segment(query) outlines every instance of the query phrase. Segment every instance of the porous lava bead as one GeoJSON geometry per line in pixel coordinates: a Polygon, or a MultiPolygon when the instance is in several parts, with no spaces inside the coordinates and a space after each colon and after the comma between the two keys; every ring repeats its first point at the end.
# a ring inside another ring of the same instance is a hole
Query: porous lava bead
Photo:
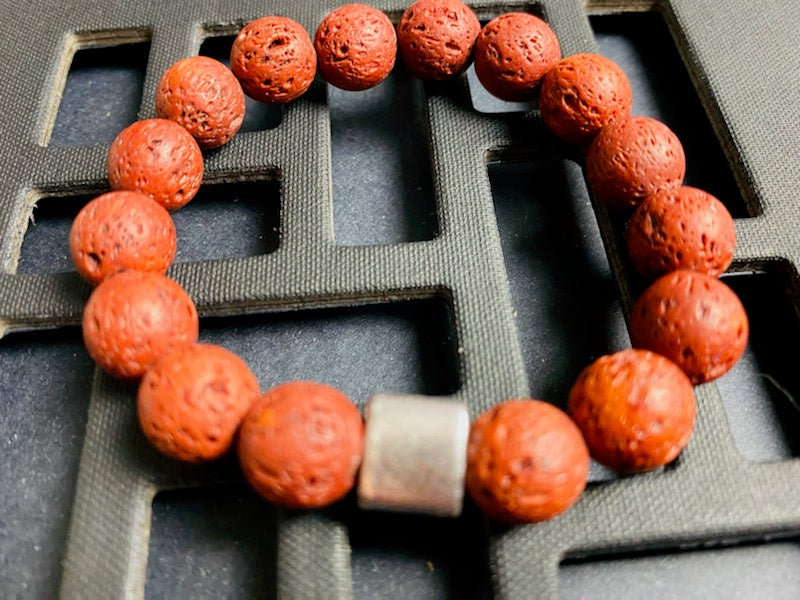
{"type": "Polygon", "coordinates": [[[590,146],[586,161],[586,171],[591,190],[597,199],[613,209],[622,210],[634,208],[648,197],[663,190],[675,189],[681,185],[686,171],[685,155],[682,145],[676,135],[664,124],[656,120],[640,116],[618,118],[602,128],[590,146]]]}
{"type": "Polygon", "coordinates": [[[364,428],[359,411],[347,397],[333,387],[313,382],[297,381],[281,385],[270,390],[252,405],[241,426],[238,445],[239,461],[246,479],[261,495],[274,504],[291,508],[313,508],[325,506],[343,497],[351,489],[363,456],[364,428]]]}
{"type": "Polygon", "coordinates": [[[300,24],[288,18],[279,16],[266,16],[251,22],[240,31],[232,46],[230,57],[231,69],[247,95],[259,101],[270,104],[289,103],[304,94],[313,82],[317,66],[316,54],[308,34],[300,24]]]}
{"type": "Polygon", "coordinates": [[[549,519],[567,510],[580,496],[586,485],[589,467],[589,453],[579,430],[565,413],[552,405],[536,400],[511,400],[498,405],[479,416],[472,426],[469,437],[466,488],[473,500],[489,517],[508,523],[534,522],[549,519]]]}
{"type": "Polygon", "coordinates": [[[640,472],[654,469],[673,461],[687,444],[692,434],[696,409],[695,399],[691,382],[679,367],[662,356],[645,350],[629,349],[599,358],[581,373],[570,391],[568,411],[582,432],[592,457],[600,463],[620,472],[640,472]]]}
{"type": "Polygon", "coordinates": [[[176,62],[165,71],[157,86],[155,97],[156,112],[159,117],[173,121],[186,129],[195,139],[202,149],[216,148],[230,141],[241,126],[245,112],[245,99],[241,86],[231,71],[219,61],[203,56],[194,56],[176,62]]]}
{"type": "Polygon", "coordinates": [[[176,249],[176,232],[174,224],[168,212],[148,197],[138,192],[114,191],[99,196],[84,206],[74,220],[70,231],[69,242],[70,252],[78,273],[93,285],[97,285],[108,276],[120,270],[131,269],[164,273],[173,261],[176,249]]]}
{"type": "Polygon", "coordinates": [[[546,125],[556,136],[569,143],[587,145],[602,128],[616,118],[629,115],[632,104],[632,94],[629,82],[625,74],[613,61],[596,54],[576,54],[563,59],[543,77],[540,98],[541,115],[546,125]]]}
{"type": "Polygon", "coordinates": [[[345,90],[356,91],[371,88],[385,79],[394,67],[397,51],[397,43],[395,30],[391,22],[384,13],[372,7],[362,4],[347,4],[335,9],[325,17],[317,29],[314,41],[314,46],[317,54],[319,71],[328,83],[345,90]]]}
{"type": "Polygon", "coordinates": [[[111,144],[107,157],[109,182],[113,188],[140,192],[147,195],[168,210],[174,210],[188,203],[199,190],[203,174],[203,157],[197,142],[182,126],[165,119],[149,119],[137,122],[124,129],[111,144]]]}
{"type": "Polygon", "coordinates": [[[663,191],[646,199],[635,211],[628,225],[627,234],[627,246],[629,255],[637,271],[647,278],[654,279],[663,274],[680,269],[686,269],[717,276],[724,272],[731,263],[735,246],[735,225],[730,213],[718,199],[704,191],[686,186],[676,189],[663,191]]]}
{"type": "Polygon", "coordinates": [[[84,309],[82,323],[84,341],[91,358],[106,372],[121,378],[137,378],[143,375],[148,366],[164,353],[174,348],[196,342],[199,331],[198,317],[194,303],[179,284],[161,274],[129,270],[112,275],[95,288],[84,309]]]}
{"type": "Polygon", "coordinates": [[[556,35],[546,22],[533,15],[526,13],[509,13],[498,17],[489,22],[481,31],[477,39],[474,52],[475,73],[482,84],[491,94],[504,100],[513,101],[526,101],[533,98],[542,79],[548,71],[556,65],[561,57],[561,51],[556,35]]]}
{"type": "Polygon", "coordinates": [[[663,276],[654,282],[635,303],[630,316],[630,333],[633,346],[658,353],[675,362],[687,375],[694,384],[708,382],[726,373],[744,353],[749,333],[748,319],[740,300],[728,286],[712,276],[688,270],[678,270],[663,276]]]}
{"type": "Polygon", "coordinates": [[[202,462],[217,459],[227,452],[244,417],[250,407],[260,396],[259,382],[242,359],[222,347],[206,344],[193,344],[177,348],[160,356],[146,372],[140,382],[137,399],[137,411],[140,427],[147,438],[160,452],[174,459],[191,462],[202,462]]]}
{"type": "Polygon", "coordinates": [[[477,36],[481,29],[480,23],[473,11],[459,0],[419,0],[410,6],[404,13],[397,27],[397,41],[399,53],[406,67],[411,74],[423,80],[442,81],[460,74],[468,67],[477,36]]]}

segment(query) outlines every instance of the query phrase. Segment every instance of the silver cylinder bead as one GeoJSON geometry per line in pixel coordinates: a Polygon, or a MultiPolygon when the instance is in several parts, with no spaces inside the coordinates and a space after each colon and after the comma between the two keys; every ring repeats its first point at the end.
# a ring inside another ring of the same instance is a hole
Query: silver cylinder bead
{"type": "Polygon", "coordinates": [[[431,397],[407,395],[375,395],[369,401],[366,408],[366,431],[364,457],[358,482],[358,501],[362,508],[422,513],[443,516],[458,516],[462,510],[467,447],[470,424],[466,406],[461,402],[431,397]]]}

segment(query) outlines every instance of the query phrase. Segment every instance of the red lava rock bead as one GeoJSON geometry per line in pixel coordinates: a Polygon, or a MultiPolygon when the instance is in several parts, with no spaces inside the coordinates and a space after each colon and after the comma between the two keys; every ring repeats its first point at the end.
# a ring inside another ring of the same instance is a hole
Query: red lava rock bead
{"type": "Polygon", "coordinates": [[[108,276],[118,271],[128,269],[164,273],[172,263],[176,250],[176,232],[174,224],[168,212],[148,197],[137,192],[114,191],[99,196],[84,206],[73,222],[69,238],[70,252],[78,273],[93,285],[97,285],[108,276]]]}
{"type": "Polygon", "coordinates": [[[251,22],[240,31],[232,46],[230,57],[231,69],[247,95],[259,101],[270,104],[290,103],[305,93],[314,80],[317,64],[316,55],[308,34],[300,24],[286,17],[266,16],[251,22]]]}
{"type": "Polygon", "coordinates": [[[623,210],[635,207],[648,197],[660,191],[679,187],[683,181],[686,169],[685,155],[682,145],[676,135],[664,124],[656,120],[640,116],[618,118],[602,128],[590,146],[586,161],[586,173],[592,191],[596,198],[613,209],[623,210]]]}
{"type": "Polygon", "coordinates": [[[653,279],[668,272],[683,269],[698,271],[713,276],[718,276],[730,266],[735,248],[735,227],[733,219],[723,204],[713,196],[699,189],[686,186],[676,189],[663,191],[646,199],[635,211],[628,225],[627,234],[628,253],[637,271],[647,278],[653,279]]]}
{"type": "Polygon", "coordinates": [[[203,159],[201,151],[195,140],[184,128],[173,122],[165,119],[149,119],[132,124],[121,132],[112,143],[107,156],[109,180],[112,188],[142,192],[147,195],[168,210],[177,209],[189,202],[199,190],[203,174],[203,159]]]}
{"type": "Polygon", "coordinates": [[[312,382],[294,381],[271,389],[250,408],[241,427],[238,445],[239,459],[246,480],[267,500],[280,506],[292,508],[312,508],[325,506],[343,497],[352,487],[363,456],[364,428],[359,411],[347,397],[333,387],[312,382]]]}
{"type": "Polygon", "coordinates": [[[423,80],[442,81],[458,75],[466,69],[469,64],[477,36],[481,29],[480,23],[473,11],[459,0],[419,0],[410,6],[404,13],[397,27],[397,41],[399,53],[408,71],[414,76],[423,80]]]}
{"type": "Polygon", "coordinates": [[[259,382],[242,359],[222,347],[206,344],[194,344],[181,347],[164,354],[147,370],[140,383],[137,400],[137,410],[140,427],[148,439],[160,452],[174,459],[191,462],[202,462],[217,459],[227,452],[246,413],[260,395],[259,382]]]}
{"type": "Polygon", "coordinates": [[[561,50],[555,33],[544,21],[533,15],[525,13],[509,13],[498,17],[489,22],[478,35],[474,52],[475,73],[485,88],[493,95],[507,101],[527,101],[534,97],[537,87],[547,72],[556,65],[561,57],[561,50]]]}
{"type": "Polygon", "coordinates": [[[577,54],[563,59],[543,77],[540,98],[540,109],[545,124],[556,136],[569,143],[578,144],[588,144],[603,127],[616,118],[629,115],[632,104],[632,92],[626,74],[612,61],[597,54],[577,54]]]}
{"type": "Polygon", "coordinates": [[[241,126],[245,112],[245,99],[241,86],[231,71],[219,61],[203,56],[194,56],[176,62],[165,71],[157,86],[155,98],[156,113],[159,117],[173,121],[186,129],[195,139],[202,149],[216,148],[230,141],[241,126]]]}
{"type": "Polygon", "coordinates": [[[644,350],[629,349],[599,358],[582,372],[573,386],[569,396],[568,411],[582,432],[592,457],[600,463],[620,472],[640,472],[655,469],[674,460],[689,441],[693,429],[696,407],[692,384],[678,366],[660,355],[644,350]]]}
{"type": "Polygon", "coordinates": [[[347,4],[335,9],[325,17],[317,29],[314,41],[314,46],[317,54],[319,71],[328,83],[345,90],[356,91],[370,88],[378,84],[388,76],[394,65],[397,52],[397,44],[395,30],[391,22],[384,13],[372,7],[362,4],[347,4]]]}
{"type": "Polygon", "coordinates": [[[472,426],[469,437],[466,482],[467,491],[487,516],[508,523],[534,522],[549,519],[567,510],[580,496],[586,485],[589,467],[589,452],[578,428],[564,412],[553,406],[537,400],[511,400],[498,405],[479,416],[472,426]]]}
{"type": "Polygon", "coordinates": [[[128,270],[112,275],[102,282],[92,293],[84,309],[82,322],[84,342],[91,357],[106,372],[122,378],[137,378],[143,375],[149,365],[167,351],[196,341],[199,333],[198,317],[194,303],[179,284],[160,274],[128,270]]]}
{"type": "Polygon", "coordinates": [[[749,333],[748,319],[740,300],[728,286],[712,276],[686,270],[678,270],[663,276],[654,282],[635,303],[630,316],[630,333],[633,346],[656,352],[675,362],[689,377],[693,384],[708,382],[726,373],[744,353],[749,333]]]}

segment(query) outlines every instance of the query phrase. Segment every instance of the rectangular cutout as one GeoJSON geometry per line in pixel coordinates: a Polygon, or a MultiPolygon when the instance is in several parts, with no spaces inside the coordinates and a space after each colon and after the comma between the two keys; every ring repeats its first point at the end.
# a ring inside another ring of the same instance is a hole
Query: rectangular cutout
{"type": "MultiPolygon", "coordinates": [[[[211,260],[267,254],[276,250],[280,242],[281,188],[279,178],[229,183],[203,184],[195,198],[179,210],[171,213],[176,229],[178,241],[175,262],[211,260]]],[[[43,274],[73,271],[74,267],[69,250],[69,233],[75,217],[84,205],[107,190],[102,190],[94,193],[71,196],[46,195],[36,202],[21,245],[17,273],[43,274]]]]}
{"type": "Polygon", "coordinates": [[[238,486],[178,490],[159,493],[154,499],[145,592],[148,598],[187,598],[208,597],[231,598],[276,598],[277,540],[275,509],[244,485],[238,486]]]}
{"type": "Polygon", "coordinates": [[[728,208],[734,218],[755,216],[761,212],[760,207],[748,206],[736,184],[733,173],[689,75],[663,18],[658,12],[631,12],[619,14],[591,16],[591,22],[600,53],[616,62],[628,76],[633,92],[633,114],[647,116],[662,121],[673,130],[682,143],[686,154],[687,169],[685,184],[703,189],[715,196],[728,208]]]}
{"type": "Polygon", "coordinates": [[[398,64],[389,76],[376,87],[361,92],[348,92],[328,85],[328,104],[330,109],[334,222],[336,243],[350,246],[377,245],[430,240],[438,236],[438,221],[436,212],[427,132],[428,128],[423,85],[398,64]]]}
{"type": "Polygon", "coordinates": [[[601,557],[578,561],[569,560],[562,562],[559,574],[559,598],[572,599],[580,598],[626,600],[648,598],[796,598],[800,583],[800,543],[795,540],[710,549],[601,557]]]}
{"type": "Polygon", "coordinates": [[[84,349],[78,327],[53,331],[9,334],[0,341],[0,396],[2,403],[0,414],[3,459],[0,463],[0,565],[0,588],[4,597],[48,598],[57,596],[61,575],[80,455],[84,438],[94,365],[84,349]]]}
{"type": "Polygon", "coordinates": [[[352,551],[353,593],[354,599],[389,598],[462,598],[491,599],[490,578],[481,516],[473,506],[468,506],[461,518],[453,519],[353,510],[347,519],[352,551]]]}
{"type": "Polygon", "coordinates": [[[281,233],[281,185],[277,178],[229,183],[203,184],[195,198],[179,210],[173,212],[172,217],[176,227],[178,241],[175,262],[199,261],[252,256],[271,253],[279,247],[281,233]]]}
{"type": "MultiPolygon", "coordinates": [[[[260,102],[245,95],[245,116],[240,129],[240,133],[274,129],[281,124],[283,113],[281,105],[271,105],[260,102]]],[[[212,58],[230,66],[230,54],[235,35],[210,35],[202,41],[199,51],[200,55],[212,58]]]]}
{"type": "Polygon", "coordinates": [[[716,381],[727,415],[736,447],[746,459],[756,462],[775,462],[800,456],[800,378],[797,373],[800,362],[800,321],[787,291],[789,282],[780,273],[786,269],[775,269],[755,274],[735,274],[724,276],[723,280],[736,292],[744,305],[750,322],[750,339],[744,355],[731,371],[716,381]]]}
{"type": "MultiPolygon", "coordinates": [[[[578,164],[565,160],[541,160],[533,162],[489,164],[488,169],[506,270],[509,280],[519,336],[532,397],[542,399],[565,409],[570,388],[581,371],[599,356],[630,347],[626,326],[582,172],[578,164]]],[[[591,482],[616,480],[616,474],[593,461],[589,476],[591,482]]]]}
{"type": "Polygon", "coordinates": [[[459,384],[452,310],[448,302],[441,297],[428,299],[357,307],[306,310],[281,313],[204,319],[201,325],[201,340],[221,345],[238,354],[250,365],[264,389],[295,379],[315,380],[337,387],[361,407],[371,395],[381,392],[416,393],[446,396],[457,391],[459,384]]]}
{"type": "Polygon", "coordinates": [[[142,98],[142,91],[150,48],[150,33],[146,31],[123,32],[104,32],[72,37],[65,53],[75,53],[68,58],[69,64],[56,114],[50,117],[53,123],[52,132],[46,127],[44,142],[56,146],[70,146],[100,144],[109,144],[121,130],[136,121],[142,98]]]}
{"type": "MultiPolygon", "coordinates": [[[[73,271],[74,267],[69,250],[69,235],[73,220],[83,207],[101,192],[66,196],[46,195],[37,200],[22,241],[17,268],[17,273],[34,274],[44,274],[73,271]]],[[[35,195],[39,192],[30,192],[35,195]]]]}

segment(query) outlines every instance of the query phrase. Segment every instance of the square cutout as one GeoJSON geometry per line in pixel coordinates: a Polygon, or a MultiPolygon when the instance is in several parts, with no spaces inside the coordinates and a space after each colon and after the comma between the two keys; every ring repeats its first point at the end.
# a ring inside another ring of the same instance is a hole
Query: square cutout
{"type": "Polygon", "coordinates": [[[44,132],[52,146],[71,146],[101,144],[110,144],[121,130],[136,121],[142,98],[142,90],[150,49],[149,32],[105,32],[71,40],[70,44],[77,49],[71,59],[60,100],[53,122],[52,132],[44,132]]]}
{"type": "MultiPolygon", "coordinates": [[[[260,102],[250,97],[245,94],[245,115],[239,133],[274,129],[281,124],[283,115],[282,105],[271,105],[260,102]]],[[[202,41],[199,51],[200,55],[212,58],[230,66],[230,54],[235,35],[211,35],[202,41]]]]}
{"type": "Polygon", "coordinates": [[[189,598],[208,597],[233,598],[276,597],[277,552],[276,510],[245,485],[160,492],[154,499],[152,509],[152,525],[147,566],[146,596],[153,598],[189,598]]]}
{"type": "Polygon", "coordinates": [[[454,519],[391,513],[351,510],[346,518],[352,550],[353,598],[462,598],[485,599],[491,598],[490,578],[482,517],[474,506],[467,505],[461,517],[454,519]]]}
{"type": "Polygon", "coordinates": [[[336,243],[349,246],[381,245],[430,240],[439,235],[429,147],[427,118],[423,85],[398,64],[383,82],[367,91],[349,92],[327,85],[330,112],[334,225],[336,243]]]}
{"type": "Polygon", "coordinates": [[[178,241],[175,263],[253,256],[271,253],[279,247],[281,234],[281,184],[279,179],[263,179],[261,180],[211,184],[203,184],[198,193],[189,203],[171,214],[176,227],[178,241]]]}

